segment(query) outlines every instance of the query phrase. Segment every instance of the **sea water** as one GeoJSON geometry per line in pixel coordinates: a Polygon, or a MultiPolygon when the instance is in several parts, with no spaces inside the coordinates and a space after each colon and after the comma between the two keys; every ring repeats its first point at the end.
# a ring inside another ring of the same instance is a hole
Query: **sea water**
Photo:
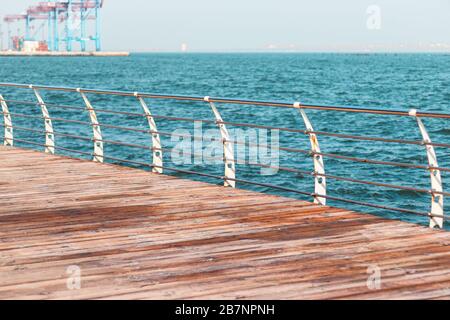
{"type": "MultiPolygon", "coordinates": [[[[422,111],[450,113],[450,54],[293,54],[289,53],[269,54],[193,54],[133,54],[128,57],[0,57],[1,82],[174,94],[292,102],[299,101],[309,104],[365,107],[408,111],[413,108],[422,111]]],[[[397,139],[422,140],[415,118],[407,117],[306,110],[316,131],[397,139]]],[[[322,152],[369,159],[428,165],[424,146],[357,140],[318,136],[322,152]]],[[[426,189],[430,188],[429,171],[353,162],[325,157],[326,174],[350,178],[426,189]]],[[[328,179],[328,195],[423,212],[429,212],[430,195],[412,191],[393,189],[328,179]]],[[[225,121],[299,129],[306,129],[297,110],[281,108],[216,104],[225,121]]],[[[237,178],[281,186],[306,192],[314,192],[314,181],[311,175],[280,171],[274,175],[261,175],[261,168],[237,164],[237,178]]],[[[213,120],[213,115],[207,103],[148,99],[148,104],[155,115],[213,120]]],[[[138,113],[143,113],[136,98],[90,94],[89,98],[95,108],[138,113]]],[[[131,161],[151,162],[151,151],[105,143],[105,155],[131,161]]],[[[147,133],[124,131],[102,127],[104,139],[151,146],[151,141],[147,133]]],[[[223,165],[207,163],[174,163],[172,153],[164,152],[165,165],[176,168],[219,175],[223,175],[223,165]]],[[[98,113],[100,123],[144,129],[148,128],[145,118],[126,115],[98,113]]],[[[313,171],[312,159],[309,155],[281,151],[277,165],[306,171],[313,171]]],[[[377,209],[373,209],[335,201],[327,201],[332,205],[372,213],[391,218],[426,224],[427,218],[377,209]]],[[[449,120],[423,119],[433,142],[450,143],[450,124],[449,120]]],[[[42,91],[42,97],[50,104],[85,107],[79,94],[53,91],[42,91]]],[[[279,132],[280,147],[310,150],[308,135],[291,132],[279,132]]],[[[157,119],[158,130],[166,132],[194,132],[194,123],[157,119]]],[[[54,127],[57,132],[92,137],[91,128],[84,125],[54,121],[54,127]]],[[[57,146],[92,153],[92,142],[59,136],[55,137],[57,146]]],[[[82,111],[49,107],[50,116],[85,121],[89,121],[88,113],[82,111]]],[[[36,101],[31,90],[0,88],[6,100],[36,101]]],[[[9,102],[10,112],[40,116],[39,106],[16,102],[9,102]]],[[[269,188],[238,183],[238,187],[307,200],[311,197],[269,188]]],[[[13,117],[13,125],[43,130],[41,119],[13,117]]],[[[15,129],[15,137],[39,143],[44,143],[43,135],[15,129]]],[[[450,149],[436,148],[439,166],[450,167],[450,149]]],[[[161,136],[162,146],[168,148],[177,147],[177,140],[169,136],[161,136]]],[[[170,174],[215,183],[221,182],[214,179],[166,171],[170,174]]],[[[90,157],[57,149],[57,153],[86,158],[90,157]]],[[[450,174],[443,172],[444,188],[449,185],[450,174]]],[[[218,130],[213,124],[203,124],[202,130],[218,130]]],[[[17,146],[38,149],[42,147],[16,142],[17,146]]],[[[446,201],[446,213],[450,208],[450,201],[446,201]]]]}

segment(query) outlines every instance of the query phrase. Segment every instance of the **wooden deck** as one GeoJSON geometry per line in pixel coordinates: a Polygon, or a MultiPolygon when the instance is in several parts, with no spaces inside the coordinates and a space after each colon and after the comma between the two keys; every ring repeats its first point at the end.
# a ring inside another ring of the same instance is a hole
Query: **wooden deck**
{"type": "Polygon", "coordinates": [[[307,202],[227,188],[111,165],[105,165],[14,148],[0,147],[0,299],[173,299],[177,298],[188,299],[267,299],[418,298],[450,298],[450,232],[430,230],[424,227],[329,207],[320,207],[307,202]],[[67,289],[67,268],[74,265],[81,269],[81,290],[67,289]],[[381,290],[369,290],[367,286],[368,268],[373,264],[381,269],[381,290]]]}

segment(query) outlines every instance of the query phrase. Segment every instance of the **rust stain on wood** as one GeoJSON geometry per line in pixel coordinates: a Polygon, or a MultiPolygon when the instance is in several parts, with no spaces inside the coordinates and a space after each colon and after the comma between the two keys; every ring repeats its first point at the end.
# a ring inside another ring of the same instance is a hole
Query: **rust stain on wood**
{"type": "Polygon", "coordinates": [[[331,207],[323,207],[307,202],[241,190],[237,190],[111,165],[106,165],[9,147],[0,147],[1,162],[0,177],[0,299],[176,299],[300,299],[392,299],[405,298],[450,299],[450,233],[443,231],[434,231],[420,226],[331,207]],[[68,266],[78,266],[81,271],[81,288],[76,290],[67,289],[68,266]],[[369,266],[377,266],[381,274],[381,289],[372,291],[367,285],[369,266]]]}

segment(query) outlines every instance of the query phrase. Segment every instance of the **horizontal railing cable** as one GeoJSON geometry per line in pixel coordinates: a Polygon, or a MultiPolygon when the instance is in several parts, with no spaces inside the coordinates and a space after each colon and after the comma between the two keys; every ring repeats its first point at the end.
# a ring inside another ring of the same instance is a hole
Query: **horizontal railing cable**
{"type": "MultiPolygon", "coordinates": [[[[103,139],[101,140],[96,140],[92,138],[89,138],[76,135],[58,132],[51,132],[56,136],[61,136],[76,139],[93,142],[95,141],[110,144],[120,145],[130,147],[143,149],[150,150],[160,150],[149,146],[119,141],[103,139]]],[[[12,126],[15,130],[24,131],[43,134],[50,133],[45,131],[16,126],[12,126]]],[[[0,126],[5,126],[1,124],[0,124],[0,126]]],[[[14,138],[13,140],[18,140],[14,138]]]]}
{"type": "MultiPolygon", "coordinates": [[[[381,164],[387,165],[421,169],[430,170],[439,170],[449,172],[450,168],[432,167],[417,165],[402,163],[379,161],[374,161],[374,160],[349,157],[332,154],[316,153],[309,151],[297,149],[292,149],[295,151],[301,151],[304,153],[311,153],[328,157],[333,157],[345,159],[353,161],[368,163],[381,164]]],[[[96,141],[107,143],[149,150],[156,150],[153,148],[145,145],[135,144],[120,141],[108,140],[104,139],[96,141]]],[[[248,162],[247,165],[258,166],[278,170],[286,171],[303,174],[315,174],[305,170],[301,170],[292,168],[268,166],[261,164],[248,162]]],[[[62,136],[77,139],[88,141],[94,141],[94,139],[66,133],[54,132],[54,136],[62,136]]],[[[19,130],[45,134],[45,131],[28,128],[17,126],[13,126],[12,128],[19,130]]],[[[327,177],[340,180],[349,179],[329,175],[323,175],[327,177]]],[[[158,150],[162,150],[171,152],[174,149],[168,148],[160,148],[158,150]]],[[[188,155],[199,156],[204,156],[196,154],[183,152],[188,155]]],[[[250,146],[265,146],[258,144],[250,144],[250,146]]],[[[414,189],[410,191],[424,192],[424,190],[417,190],[414,189]]],[[[218,158],[211,158],[207,160],[221,160],[218,158]]],[[[357,180],[350,182],[364,183],[361,181],[357,180]]],[[[386,187],[390,186],[392,185],[386,185],[386,187]]],[[[2,123],[0,126],[4,126],[2,123]]],[[[240,143],[237,140],[236,143],[240,143]]],[[[235,162],[239,162],[237,159],[235,162]]]]}
{"type": "MultiPolygon", "coordinates": [[[[323,131],[309,131],[305,130],[259,125],[243,124],[232,122],[218,122],[210,120],[200,119],[184,118],[165,116],[153,115],[150,118],[171,120],[174,121],[178,120],[183,121],[195,121],[209,123],[228,124],[236,126],[251,127],[256,128],[269,129],[306,134],[313,134],[347,139],[393,143],[414,145],[423,146],[428,145],[436,147],[450,148],[450,144],[442,143],[420,141],[401,139],[393,139],[345,134],[325,132],[323,131]]],[[[87,125],[92,125],[91,123],[83,121],[54,117],[50,118],[53,121],[82,124],[87,125]]],[[[44,117],[10,112],[11,116],[27,118],[43,119],[44,117]]],[[[127,131],[140,131],[133,128],[122,127],[105,124],[101,124],[99,125],[111,128],[115,128],[127,131]]],[[[141,117],[146,117],[146,115],[142,114],[123,112],[115,112],[120,114],[140,116],[141,117]]],[[[100,111],[96,109],[96,111],[102,112],[100,111]]],[[[2,111],[0,114],[4,114],[2,111]]]]}
{"type": "MultiPolygon", "coordinates": [[[[325,177],[331,179],[350,182],[354,183],[370,185],[388,188],[395,189],[411,191],[422,193],[433,194],[439,194],[446,195],[450,196],[450,193],[444,192],[435,191],[427,189],[423,189],[412,187],[402,186],[384,183],[369,181],[350,178],[332,175],[326,174],[321,174],[314,172],[285,167],[273,166],[248,162],[247,165],[256,166],[272,169],[278,169],[284,171],[288,171],[301,174],[314,176],[325,177]]],[[[236,159],[235,162],[239,162],[236,159]]]]}
{"type": "Polygon", "coordinates": [[[450,194],[450,193],[447,192],[431,190],[427,189],[423,189],[412,187],[402,186],[384,183],[375,182],[371,181],[361,180],[350,178],[332,175],[327,174],[313,173],[313,175],[321,177],[325,177],[330,179],[343,181],[361,184],[371,185],[376,186],[394,189],[395,189],[418,192],[418,193],[437,194],[445,195],[449,196],[450,194]]]}
{"type": "Polygon", "coordinates": [[[390,143],[406,144],[415,145],[421,145],[419,146],[430,145],[440,147],[450,148],[450,144],[436,143],[401,139],[392,139],[376,137],[372,137],[353,135],[336,133],[332,133],[321,131],[312,131],[309,133],[313,134],[327,136],[342,138],[358,140],[369,141],[374,141],[390,143]]]}
{"type": "MultiPolygon", "coordinates": [[[[418,141],[401,139],[391,139],[376,137],[361,136],[355,135],[335,133],[320,131],[310,131],[299,129],[280,127],[243,123],[239,123],[227,121],[217,121],[201,119],[174,117],[156,115],[152,115],[149,117],[178,121],[192,121],[190,122],[198,121],[208,123],[214,123],[236,126],[257,128],[266,129],[277,130],[296,133],[321,135],[349,139],[394,143],[418,145],[422,145],[427,144],[435,146],[441,146],[450,148],[450,144],[426,143],[422,141],[418,141]]],[[[136,116],[145,117],[145,114],[116,111],[96,108],[95,110],[99,112],[105,112],[136,116]]],[[[49,103],[46,103],[47,106],[54,106],[64,108],[71,108],[77,110],[88,110],[84,107],[78,107],[62,106],[49,103]]],[[[39,103],[27,101],[0,99],[1,101],[10,102],[26,103],[34,105],[39,105],[39,103]]],[[[13,115],[22,116],[22,114],[11,114],[13,115]]]]}
{"type": "MultiPolygon", "coordinates": [[[[390,184],[356,179],[326,174],[321,174],[309,171],[292,168],[277,166],[272,166],[256,163],[248,162],[247,165],[256,166],[271,169],[285,171],[307,175],[325,177],[331,179],[350,182],[354,183],[370,185],[388,188],[411,191],[422,193],[433,194],[440,194],[450,196],[450,192],[443,192],[417,188],[390,184]]],[[[131,147],[139,148],[148,150],[152,150],[152,147],[142,145],[110,140],[101,140],[102,142],[107,143],[121,145],[131,147]]],[[[182,152],[186,155],[196,156],[200,157],[204,157],[203,155],[187,152],[182,152]]],[[[159,148],[158,150],[174,151],[169,148],[159,148]]],[[[208,160],[213,160],[218,161],[222,159],[217,158],[209,158],[208,160]]],[[[234,160],[235,163],[239,163],[239,160],[234,160]]],[[[75,136],[75,138],[80,138],[82,137],[75,136]]],[[[37,130],[29,130],[34,132],[37,130]]],[[[94,139],[87,139],[92,141],[94,139]]],[[[19,141],[19,139],[13,139],[19,141]]]]}
{"type": "MultiPolygon", "coordinates": [[[[46,102],[42,104],[46,106],[48,107],[52,107],[64,109],[70,109],[80,111],[86,110],[86,107],[81,106],[79,107],[75,106],[71,106],[56,104],[46,102]]],[[[21,100],[7,99],[0,99],[0,101],[3,101],[9,103],[14,103],[24,105],[36,106],[40,106],[41,104],[41,103],[34,101],[21,100]]]]}
{"type": "MultiPolygon", "coordinates": [[[[450,172],[450,168],[442,167],[433,167],[421,165],[407,163],[384,161],[375,160],[363,158],[353,157],[329,153],[315,152],[308,150],[284,147],[279,147],[277,150],[311,155],[320,155],[324,157],[333,158],[350,161],[363,163],[392,166],[416,169],[431,170],[439,170],[443,172],[450,172]]],[[[113,126],[103,124],[102,126],[113,128],[118,128],[122,130],[130,130],[145,133],[151,133],[169,136],[170,135],[187,138],[195,138],[194,136],[172,133],[131,128],[127,127],[113,126]]],[[[123,142],[110,140],[97,140],[107,143],[147,149],[151,149],[152,148],[143,145],[131,144],[123,142]]],[[[270,148],[270,146],[262,144],[257,144],[232,140],[227,140],[227,142],[234,143],[238,145],[244,145],[250,147],[257,147],[270,148]]],[[[88,138],[71,134],[56,132],[52,132],[56,136],[60,136],[89,141],[93,141],[93,138],[88,138]]],[[[17,126],[12,126],[12,128],[19,130],[45,134],[50,132],[17,126]]],[[[210,141],[220,141],[220,139],[211,138],[210,141]]],[[[87,122],[82,122],[87,125],[92,125],[87,122]]],[[[197,137],[198,141],[202,139],[201,137],[197,137]]],[[[0,127],[4,127],[4,125],[0,123],[0,127]]]]}
{"type": "MultiPolygon", "coordinates": [[[[105,113],[123,115],[139,117],[148,117],[158,119],[163,119],[175,121],[185,121],[194,122],[196,121],[208,123],[216,123],[216,121],[204,119],[198,119],[181,117],[177,117],[158,115],[147,115],[143,113],[129,112],[125,111],[121,111],[106,109],[96,107],[95,111],[99,113],[105,113]]],[[[46,102],[44,106],[51,107],[65,109],[81,111],[85,111],[89,110],[88,108],[55,104],[46,102]]],[[[30,105],[38,106],[41,105],[40,103],[31,101],[16,100],[6,99],[0,99],[0,100],[8,103],[14,103],[30,105]]]]}
{"type": "MultiPolygon", "coordinates": [[[[331,196],[305,192],[286,187],[282,187],[264,183],[260,183],[241,179],[228,179],[230,180],[242,183],[247,184],[265,187],[299,194],[309,196],[315,196],[332,200],[336,201],[349,203],[362,206],[375,208],[399,212],[412,214],[427,217],[437,217],[442,218],[442,216],[432,215],[428,213],[421,212],[407,209],[385,206],[373,204],[365,202],[347,199],[331,196]]],[[[450,219],[446,216],[444,216],[445,219],[450,219]]]]}
{"type": "Polygon", "coordinates": [[[173,168],[165,166],[160,166],[152,164],[137,161],[124,159],[119,158],[110,156],[102,156],[106,159],[112,160],[114,161],[133,164],[151,168],[155,167],[167,170],[181,173],[190,174],[206,177],[222,180],[226,179],[224,178],[226,177],[203,173],[193,171],[174,168],[173,168]]]}
{"type": "MultiPolygon", "coordinates": [[[[57,121],[71,123],[81,124],[89,126],[93,125],[89,122],[77,120],[60,118],[56,117],[46,118],[42,116],[29,115],[11,112],[10,111],[9,115],[21,118],[27,118],[38,119],[43,120],[41,119],[48,120],[57,121]]],[[[0,112],[0,114],[5,114],[4,112],[0,112]]]]}
{"type": "Polygon", "coordinates": [[[224,121],[217,123],[221,124],[225,124],[234,126],[249,127],[265,129],[274,130],[278,130],[288,132],[307,134],[314,134],[319,135],[330,136],[339,138],[360,140],[369,141],[374,141],[394,143],[404,144],[419,145],[421,146],[426,145],[430,145],[440,147],[450,148],[450,144],[437,143],[411,140],[399,139],[390,139],[375,137],[353,135],[336,133],[332,133],[323,131],[311,131],[305,130],[280,127],[260,125],[256,125],[244,123],[239,123],[224,121]]]}
{"type": "Polygon", "coordinates": [[[414,164],[408,163],[397,162],[383,161],[369,159],[363,158],[353,157],[335,154],[331,153],[315,152],[311,152],[312,154],[330,158],[334,158],[342,160],[346,160],[356,162],[372,164],[381,165],[394,166],[399,167],[416,169],[433,170],[438,170],[443,171],[450,172],[450,168],[438,167],[434,167],[414,164]]]}
{"type": "MultiPolygon", "coordinates": [[[[105,113],[123,115],[139,117],[146,117],[158,119],[163,119],[173,121],[182,121],[195,122],[214,123],[218,123],[213,120],[203,119],[199,119],[182,117],[178,117],[159,115],[147,115],[143,113],[139,113],[123,111],[118,111],[114,110],[104,109],[96,107],[95,111],[99,113],[105,113]]],[[[46,107],[52,107],[66,109],[70,109],[80,111],[84,111],[89,110],[85,107],[79,107],[62,105],[50,103],[45,102],[46,107]]],[[[6,99],[0,99],[0,101],[4,101],[10,103],[15,103],[31,105],[39,106],[41,103],[31,101],[27,101],[6,99]]]]}
{"type": "MultiPolygon", "coordinates": [[[[232,105],[244,105],[265,106],[291,108],[299,109],[299,108],[316,110],[372,114],[384,115],[403,116],[410,117],[410,112],[398,110],[354,107],[332,106],[328,106],[308,104],[303,103],[298,106],[294,106],[295,102],[287,102],[267,101],[212,97],[208,97],[210,102],[220,103],[224,103],[232,105]]],[[[134,97],[138,96],[143,98],[166,99],[171,100],[204,102],[204,96],[195,96],[173,95],[138,92],[135,92],[93,89],[78,88],[49,86],[22,84],[8,83],[0,83],[0,87],[8,87],[29,89],[31,88],[41,90],[55,91],[72,92],[82,92],[86,94],[112,95],[134,97]]],[[[430,112],[417,112],[415,116],[426,118],[433,118],[450,119],[450,114],[430,112]]]]}
{"type": "MultiPolygon", "coordinates": [[[[71,149],[59,146],[54,146],[55,149],[59,149],[59,150],[71,152],[84,155],[91,156],[93,155],[93,153],[87,152],[82,151],[78,150],[71,149]]],[[[22,143],[27,144],[44,147],[45,148],[50,146],[48,145],[43,143],[39,143],[23,139],[14,138],[13,140],[17,142],[21,142],[22,143]]]]}
{"type": "MultiPolygon", "coordinates": [[[[325,157],[334,158],[351,161],[365,163],[381,165],[386,165],[402,167],[417,169],[432,170],[438,170],[448,172],[450,172],[450,168],[442,167],[433,167],[413,164],[397,162],[380,161],[362,158],[344,156],[335,154],[318,152],[314,152],[310,150],[299,149],[295,148],[282,147],[278,147],[277,150],[298,153],[306,154],[311,156],[316,155],[320,155],[325,157]]],[[[271,148],[271,146],[262,144],[258,144],[245,142],[233,140],[226,140],[227,142],[234,143],[238,145],[243,145],[251,147],[261,147],[269,149],[271,148]]]]}
{"type": "MultiPolygon", "coordinates": [[[[222,180],[226,177],[209,174],[203,173],[187,170],[178,169],[164,166],[158,166],[151,164],[138,161],[125,159],[109,156],[102,156],[103,158],[119,162],[126,163],[147,167],[158,167],[162,168],[166,170],[178,172],[188,174],[194,174],[200,176],[208,177],[222,180]]],[[[62,147],[55,146],[55,149],[59,149],[65,151],[77,153],[89,156],[96,156],[96,154],[62,147]]],[[[14,141],[32,145],[44,147],[48,147],[48,145],[27,140],[21,139],[14,139],[14,141]]]]}
{"type": "Polygon", "coordinates": [[[406,209],[375,204],[371,203],[354,200],[337,197],[332,196],[328,195],[317,195],[317,196],[326,198],[327,199],[335,201],[348,203],[361,206],[392,211],[411,214],[426,217],[431,217],[444,218],[445,220],[449,220],[448,216],[433,215],[433,214],[426,213],[413,210],[406,209]]]}

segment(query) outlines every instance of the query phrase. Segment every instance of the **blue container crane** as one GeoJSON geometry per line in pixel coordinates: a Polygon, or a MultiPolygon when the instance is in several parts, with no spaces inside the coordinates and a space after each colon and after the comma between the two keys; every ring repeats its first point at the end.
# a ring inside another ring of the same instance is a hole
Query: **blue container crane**
{"type": "Polygon", "coordinates": [[[4,19],[9,28],[11,23],[25,21],[25,33],[16,37],[22,38],[26,41],[41,41],[47,43],[49,51],[60,51],[61,43],[65,43],[65,49],[70,52],[73,51],[74,43],[79,43],[80,51],[85,52],[89,42],[92,42],[96,52],[101,50],[101,12],[104,2],[103,0],[52,0],[45,2],[40,2],[38,5],[29,7],[24,15],[8,15],[4,19]],[[33,33],[35,21],[41,21],[42,25],[39,29],[46,28],[47,32],[47,39],[37,39],[33,33]],[[88,32],[93,29],[90,36],[88,32]],[[93,25],[88,23],[93,20],[93,25]],[[46,27],[41,27],[46,23],[46,27]]]}

